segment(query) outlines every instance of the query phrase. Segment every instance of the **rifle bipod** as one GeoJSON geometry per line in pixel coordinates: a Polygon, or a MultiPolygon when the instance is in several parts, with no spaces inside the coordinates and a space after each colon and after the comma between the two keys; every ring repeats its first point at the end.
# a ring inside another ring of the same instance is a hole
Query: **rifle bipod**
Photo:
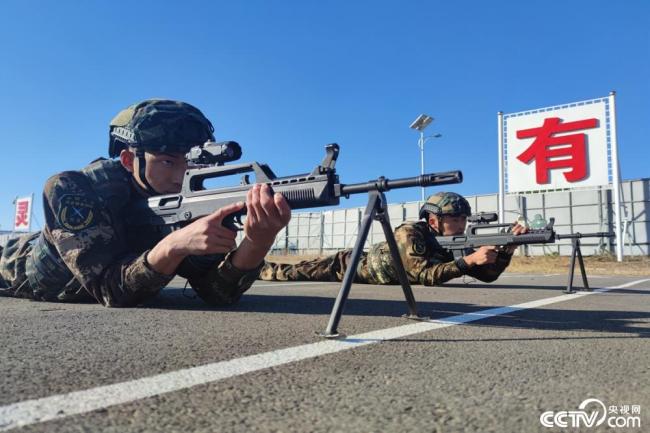
{"type": "Polygon", "coordinates": [[[327,338],[339,338],[343,336],[338,333],[338,325],[356,273],[358,264],[373,220],[377,220],[381,223],[391,255],[392,261],[398,276],[408,307],[408,313],[402,316],[413,320],[425,320],[429,318],[418,316],[416,302],[406,272],[404,268],[390,223],[385,196],[383,192],[373,190],[369,192],[368,204],[364,212],[359,234],[355,243],[348,266],[343,278],[341,287],[333,307],[326,330],[318,335],[327,338]]]}
{"type": "Polygon", "coordinates": [[[571,293],[575,293],[575,290],[573,290],[573,282],[574,276],[576,255],[578,257],[578,261],[584,286],[583,290],[590,291],[587,279],[583,258],[580,247],[580,237],[571,237],[572,245],[572,253],[569,266],[569,277],[567,287],[565,293],[569,294],[571,293]]]}

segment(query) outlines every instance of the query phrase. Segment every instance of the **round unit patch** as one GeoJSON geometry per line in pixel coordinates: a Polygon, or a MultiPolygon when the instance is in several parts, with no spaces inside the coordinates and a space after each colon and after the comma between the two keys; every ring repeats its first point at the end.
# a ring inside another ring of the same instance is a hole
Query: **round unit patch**
{"type": "Polygon", "coordinates": [[[92,225],[94,221],[94,201],[90,198],[79,195],[66,195],[61,198],[58,216],[58,222],[65,228],[71,231],[77,231],[82,230],[92,225]]]}

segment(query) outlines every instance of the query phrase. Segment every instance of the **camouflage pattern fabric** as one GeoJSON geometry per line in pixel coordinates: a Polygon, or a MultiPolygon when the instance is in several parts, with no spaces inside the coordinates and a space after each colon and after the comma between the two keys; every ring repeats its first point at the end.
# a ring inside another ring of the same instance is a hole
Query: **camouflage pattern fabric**
{"type": "Polygon", "coordinates": [[[9,240],[1,252],[0,259],[0,295],[31,298],[31,289],[28,284],[25,272],[25,268],[26,260],[31,249],[33,241],[39,236],[39,233],[23,235],[9,240]]]}
{"type": "MultiPolygon", "coordinates": [[[[47,180],[44,192],[45,227],[41,236],[15,240],[4,249],[0,263],[0,285],[5,286],[4,294],[42,300],[76,301],[86,299],[93,299],[107,306],[134,306],[154,297],[174,276],[161,274],[152,269],[146,261],[146,254],[160,239],[130,231],[126,223],[131,199],[140,199],[132,185],[130,176],[118,161],[96,161],[82,171],[63,172],[47,180]],[[43,257],[55,257],[61,260],[44,261],[32,255],[35,241],[38,251],[44,251],[43,257]],[[65,269],[56,269],[60,261],[65,269]]],[[[196,261],[188,260],[182,265],[184,275],[201,298],[212,304],[222,305],[236,302],[244,291],[249,289],[259,270],[244,272],[233,267],[229,256],[216,255],[208,257],[199,267],[196,261]]]]}
{"type": "MultiPolygon", "coordinates": [[[[394,232],[400,255],[410,283],[430,286],[438,285],[464,274],[454,260],[452,253],[439,246],[435,240],[436,233],[430,229],[427,222],[403,223],[394,232]]],[[[267,261],[260,274],[260,279],[280,281],[341,281],[348,267],[351,250],[343,250],[331,256],[297,263],[292,265],[267,261]]],[[[395,284],[399,283],[387,243],[382,242],[372,246],[368,252],[363,254],[357,269],[357,274],[354,281],[358,283],[379,284],[395,284]]],[[[499,253],[496,263],[470,268],[466,274],[485,282],[495,281],[509,264],[511,255],[504,253],[499,253]]],[[[466,251],[467,255],[473,251],[466,251]]]]}
{"type": "MultiPolygon", "coordinates": [[[[260,273],[259,278],[263,280],[286,281],[341,281],[348,267],[352,251],[351,249],[346,249],[327,257],[304,261],[294,265],[270,262],[266,261],[260,273]]],[[[369,283],[375,281],[369,271],[367,264],[368,257],[366,253],[362,253],[355,277],[355,282],[362,283],[369,283]]]]}
{"type": "Polygon", "coordinates": [[[420,219],[427,219],[427,213],[432,213],[436,215],[460,215],[471,216],[471,207],[469,203],[462,195],[452,192],[439,192],[428,197],[428,198],[421,208],[419,214],[420,219]]]}

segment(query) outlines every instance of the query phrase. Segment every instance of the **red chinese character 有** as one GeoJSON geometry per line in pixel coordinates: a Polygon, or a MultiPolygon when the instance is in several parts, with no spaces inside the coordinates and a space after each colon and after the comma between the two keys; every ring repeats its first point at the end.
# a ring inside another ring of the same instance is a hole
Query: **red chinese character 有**
{"type": "Polygon", "coordinates": [[[570,168],[562,174],[568,182],[577,182],[587,177],[587,147],[586,134],[582,133],[559,135],[555,134],[593,128],[598,127],[598,119],[594,118],[563,123],[559,117],[545,119],[541,127],[522,130],[517,131],[517,139],[536,137],[530,146],[516,158],[528,165],[534,159],[536,166],[536,180],[539,185],[549,183],[549,170],[563,168],[570,168]]]}
{"type": "Polygon", "coordinates": [[[17,203],[16,217],[15,226],[17,228],[23,226],[28,227],[28,209],[29,205],[27,201],[22,201],[17,203]]]}

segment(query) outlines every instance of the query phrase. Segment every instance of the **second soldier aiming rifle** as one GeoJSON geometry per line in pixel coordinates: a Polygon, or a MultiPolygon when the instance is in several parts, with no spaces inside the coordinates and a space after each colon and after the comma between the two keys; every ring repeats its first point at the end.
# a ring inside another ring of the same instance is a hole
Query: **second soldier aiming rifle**
{"type": "MultiPolygon", "coordinates": [[[[162,237],[172,231],[229,204],[246,201],[247,192],[257,183],[266,183],[273,191],[283,195],[292,209],[300,209],[338,205],[341,197],[347,198],[353,194],[368,193],[368,201],[350,261],[326,329],[321,335],[327,337],[339,337],[337,329],[372,222],[376,220],[381,223],[408,307],[408,318],[419,319],[415,299],[402,263],[390,223],[384,192],[394,189],[462,183],[462,171],[423,174],[415,177],[396,179],[379,178],[363,183],[341,184],[335,166],[339,151],[338,144],[326,145],[326,157],[311,172],[283,177],[277,177],[268,165],[256,162],[224,165],[224,163],[236,160],[241,156],[241,150],[237,142],[211,143],[191,150],[187,159],[197,166],[186,170],[180,194],[158,195],[140,203],[134,208],[130,218],[130,225],[137,229],[148,230],[153,228],[162,237]],[[237,174],[242,174],[239,185],[216,188],[207,188],[205,180],[237,174]],[[255,175],[254,181],[250,177],[251,173],[255,175]]],[[[234,230],[239,229],[246,207],[224,218],[223,225],[234,230]]]]}
{"type": "Polygon", "coordinates": [[[577,257],[585,290],[590,290],[588,283],[580,246],[582,238],[607,237],[615,236],[608,232],[559,234],[553,230],[554,218],[550,218],[550,222],[543,229],[532,229],[524,234],[515,235],[509,232],[513,224],[490,224],[499,218],[495,213],[479,213],[468,218],[469,224],[464,234],[451,236],[436,236],[436,241],[441,247],[453,252],[455,258],[461,257],[475,249],[484,246],[506,247],[512,245],[544,244],[553,243],[557,240],[571,239],[572,251],[569,267],[569,279],[565,293],[574,293],[573,284],[576,257],[577,257]],[[484,232],[490,230],[489,234],[484,232]]]}

